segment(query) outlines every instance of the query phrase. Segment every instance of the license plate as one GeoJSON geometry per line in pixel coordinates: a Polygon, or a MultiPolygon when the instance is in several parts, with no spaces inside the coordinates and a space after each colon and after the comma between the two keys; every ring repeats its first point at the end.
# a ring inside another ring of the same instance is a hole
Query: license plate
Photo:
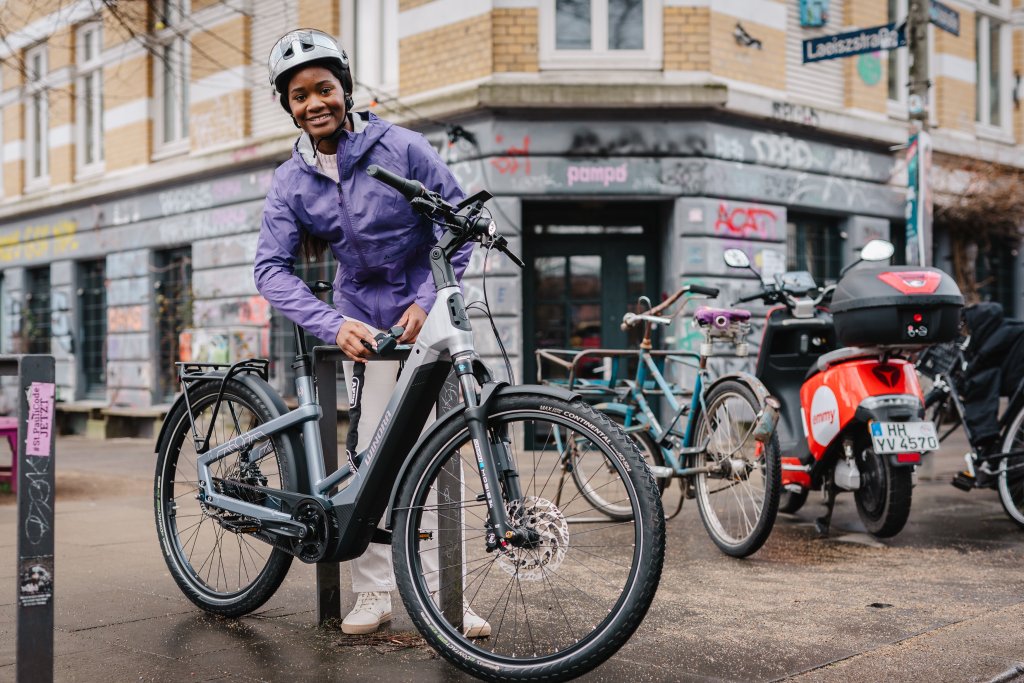
{"type": "Polygon", "coordinates": [[[922,453],[939,449],[939,444],[934,423],[928,421],[914,422],[880,422],[872,421],[869,426],[874,452],[881,454],[888,454],[908,452],[922,453]]]}

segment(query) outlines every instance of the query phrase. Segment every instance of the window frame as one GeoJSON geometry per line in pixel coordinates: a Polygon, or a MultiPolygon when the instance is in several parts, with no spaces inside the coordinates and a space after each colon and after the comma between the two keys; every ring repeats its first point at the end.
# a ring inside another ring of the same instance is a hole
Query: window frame
{"type": "Polygon", "coordinates": [[[76,32],[76,68],[75,107],[76,123],[75,127],[76,167],[77,173],[76,178],[89,177],[102,174],[105,168],[103,91],[102,22],[98,20],[92,20],[79,26],[76,32]],[[96,156],[93,160],[86,159],[86,152],[90,137],[96,156]],[[92,99],[86,102],[85,96],[87,80],[92,82],[92,99]],[[93,130],[87,130],[86,123],[88,113],[91,113],[94,124],[93,130]],[[93,54],[87,58],[86,51],[89,42],[93,42],[93,54]]]}
{"type": "Polygon", "coordinates": [[[376,99],[374,92],[378,91],[383,95],[396,95],[399,88],[399,40],[398,25],[399,7],[398,0],[341,0],[340,6],[341,20],[341,45],[349,57],[353,76],[355,80],[353,97],[358,100],[376,99]],[[365,36],[373,36],[376,40],[367,40],[365,36]],[[366,13],[368,7],[378,10],[366,13]]]}
{"type": "Polygon", "coordinates": [[[44,42],[27,49],[25,53],[25,64],[26,76],[24,89],[25,113],[25,125],[24,188],[26,192],[47,188],[50,184],[50,167],[49,158],[50,148],[48,80],[48,45],[44,42]],[[31,65],[39,58],[38,74],[31,65]],[[38,175],[33,172],[37,164],[40,170],[38,175]],[[40,128],[37,124],[41,122],[47,125],[40,128]],[[38,149],[35,144],[38,136],[39,143],[38,149]]]}
{"type": "Polygon", "coordinates": [[[191,81],[191,55],[187,30],[180,26],[188,10],[188,0],[181,0],[177,4],[172,0],[164,0],[163,4],[167,11],[164,16],[154,15],[153,53],[153,119],[154,123],[153,156],[156,159],[188,152],[190,148],[189,114],[190,108],[189,92],[191,81]],[[167,59],[161,55],[169,49],[173,53],[171,59],[181,69],[173,83],[173,96],[177,103],[173,121],[168,121],[166,114],[167,105],[165,96],[168,67],[167,59]]]}
{"type": "Polygon", "coordinates": [[[975,22],[976,36],[975,59],[977,76],[975,86],[975,120],[976,132],[982,135],[1001,138],[1011,135],[1013,126],[1013,44],[1012,11],[1008,0],[998,0],[998,4],[985,0],[975,1],[975,22]],[[1000,124],[991,124],[991,52],[990,29],[992,20],[999,22],[999,79],[998,86],[1000,97],[999,108],[1000,124]]]}
{"type": "Polygon", "coordinates": [[[590,70],[597,69],[636,70],[660,70],[663,64],[662,8],[664,0],[643,0],[643,25],[644,48],[637,50],[610,50],[607,46],[608,20],[608,0],[591,0],[591,48],[583,50],[560,50],[556,48],[556,0],[546,0],[540,4],[539,31],[539,66],[541,70],[570,69],[590,70]]]}

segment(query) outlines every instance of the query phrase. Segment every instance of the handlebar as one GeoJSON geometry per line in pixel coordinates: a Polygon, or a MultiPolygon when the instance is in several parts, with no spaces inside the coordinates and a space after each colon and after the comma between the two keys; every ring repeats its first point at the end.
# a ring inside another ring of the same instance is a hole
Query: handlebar
{"type": "Polygon", "coordinates": [[[481,242],[502,252],[520,268],[525,267],[525,263],[508,248],[508,241],[497,233],[497,227],[489,213],[483,211],[483,203],[492,196],[488,193],[481,192],[469,198],[457,207],[450,204],[437,193],[429,190],[416,180],[404,178],[374,164],[365,169],[368,175],[398,191],[410,204],[415,211],[428,216],[436,223],[448,228],[449,232],[437,245],[450,257],[469,241],[481,242]]]}
{"type": "Polygon", "coordinates": [[[404,196],[406,200],[410,201],[417,197],[425,196],[426,191],[423,185],[418,181],[403,178],[384,169],[376,165],[372,165],[367,168],[367,174],[375,179],[388,185],[395,189],[404,196]]]}
{"type": "Polygon", "coordinates": [[[654,324],[667,325],[671,323],[671,318],[646,314],[638,314],[627,312],[624,316],[621,324],[620,329],[624,331],[642,322],[648,322],[654,324]]]}

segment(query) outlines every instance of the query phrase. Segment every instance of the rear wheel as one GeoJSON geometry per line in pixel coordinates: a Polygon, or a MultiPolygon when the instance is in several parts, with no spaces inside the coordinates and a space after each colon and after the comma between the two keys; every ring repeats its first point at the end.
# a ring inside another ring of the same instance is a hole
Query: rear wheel
{"type": "Polygon", "coordinates": [[[560,681],[583,674],[614,654],[638,627],[653,599],[664,558],[664,518],[655,482],[633,445],[607,418],[580,401],[568,402],[548,396],[520,394],[493,399],[486,424],[492,446],[505,449],[513,468],[496,492],[482,487],[472,438],[463,420],[455,418],[439,428],[414,456],[402,481],[394,508],[393,541],[395,575],[408,613],[423,637],[447,659],[475,676],[492,681],[560,681]],[[577,443],[583,458],[593,458],[616,473],[601,490],[605,499],[632,510],[628,520],[614,522],[602,514],[579,491],[559,499],[559,480],[567,443],[577,443]],[[526,541],[499,543],[489,522],[488,497],[504,504],[512,522],[534,538],[526,541]],[[488,629],[464,633],[463,619],[471,610],[488,624],[488,629]],[[509,501],[508,490],[516,480],[522,497],[509,501]]]}
{"type": "MultiPolygon", "coordinates": [[[[571,473],[578,491],[598,510],[613,520],[620,521],[630,519],[633,511],[621,502],[609,501],[606,491],[613,490],[606,487],[609,478],[619,477],[614,468],[607,461],[582,457],[583,449],[580,443],[570,443],[570,461],[572,465],[571,473]],[[596,466],[600,471],[593,471],[596,466]]],[[[631,438],[648,466],[665,466],[665,461],[661,449],[647,431],[634,431],[626,435],[631,438]]],[[[625,419],[622,415],[615,413],[603,413],[620,428],[624,428],[625,419]]],[[[660,494],[663,493],[669,481],[669,478],[656,478],[660,494]]]]}
{"type": "Polygon", "coordinates": [[[770,535],[777,514],[781,485],[781,457],[777,434],[773,434],[768,442],[758,442],[752,436],[761,406],[753,392],[745,384],[734,381],[725,381],[713,386],[704,399],[708,415],[699,414],[694,444],[706,444],[705,450],[694,458],[694,465],[699,468],[708,468],[710,472],[697,474],[694,479],[695,495],[703,524],[714,543],[726,554],[736,557],[746,557],[759,549],[770,535]]]}
{"type": "Polygon", "coordinates": [[[902,530],[909,516],[912,494],[912,469],[908,467],[894,467],[888,456],[876,453],[872,448],[863,448],[859,453],[856,460],[861,477],[860,487],[854,493],[858,515],[869,533],[882,538],[894,536],[902,530]]]}
{"type": "MultiPolygon", "coordinates": [[[[1001,459],[998,468],[998,489],[1001,503],[1009,516],[1017,525],[1024,527],[1024,456],[1012,456],[1001,459]]],[[[1024,450],[1024,407],[1022,407],[1012,421],[1002,444],[1002,452],[1008,452],[1024,450]]]]}
{"type": "MultiPolygon", "coordinates": [[[[173,578],[186,597],[205,611],[225,616],[240,616],[251,612],[265,603],[278,588],[290,567],[292,556],[255,537],[240,517],[206,505],[199,501],[197,453],[188,411],[183,402],[167,417],[169,430],[158,453],[154,492],[156,525],[163,555],[173,578]]],[[[208,382],[191,389],[189,394],[197,432],[204,437],[213,425],[209,445],[211,449],[276,417],[276,412],[254,392],[240,382],[228,381],[215,420],[213,414],[220,382],[208,382]]],[[[242,487],[253,486],[294,489],[293,476],[279,438],[260,437],[249,446],[210,465],[214,486],[229,487],[246,495],[260,496],[242,487]]]]}

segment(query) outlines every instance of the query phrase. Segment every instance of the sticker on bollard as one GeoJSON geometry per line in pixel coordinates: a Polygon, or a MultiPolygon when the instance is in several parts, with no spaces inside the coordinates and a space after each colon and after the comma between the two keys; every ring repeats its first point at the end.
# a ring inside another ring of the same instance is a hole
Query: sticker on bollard
{"type": "Polygon", "coordinates": [[[53,556],[21,557],[21,565],[19,573],[19,604],[23,607],[45,606],[51,599],[53,595],[53,585],[54,563],[53,556]]]}

